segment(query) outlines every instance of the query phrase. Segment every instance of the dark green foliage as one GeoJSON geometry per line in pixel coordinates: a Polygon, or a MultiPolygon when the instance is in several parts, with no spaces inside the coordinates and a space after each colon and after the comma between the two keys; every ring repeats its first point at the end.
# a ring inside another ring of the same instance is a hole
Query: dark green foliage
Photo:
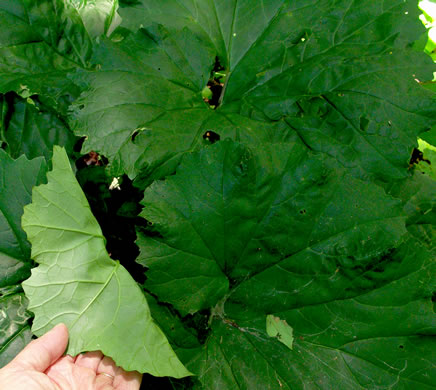
{"type": "MultiPolygon", "coordinates": [[[[250,0],[121,0],[97,0],[87,3],[80,0],[0,1],[0,56],[0,173],[0,261],[0,305],[6,319],[0,323],[0,361],[3,365],[30,340],[29,312],[20,285],[34,267],[20,219],[32,187],[45,181],[46,163],[51,166],[53,145],[60,144],[76,164],[76,175],[98,225],[84,203],[73,212],[84,232],[103,230],[97,244],[128,269],[144,293],[153,317],[181,361],[195,376],[179,379],[144,376],[144,388],[229,390],[238,389],[433,389],[435,381],[435,309],[436,276],[434,154],[436,114],[433,61],[424,53],[425,37],[416,1],[250,0]],[[275,318],[289,338],[267,331],[267,319],[275,318]]],[[[42,233],[28,226],[34,251],[41,246],[40,233],[63,262],[66,248],[80,248],[80,259],[96,257],[94,251],[64,229],[53,239],[50,228],[59,222],[59,214],[45,215],[44,208],[69,210],[71,199],[56,188],[73,188],[82,200],[74,180],[54,171],[49,203],[33,199],[34,218],[43,220],[42,233]]],[[[46,278],[43,264],[33,272],[40,277],[24,283],[32,304],[50,296],[38,295],[38,281],[46,278]]],[[[122,348],[107,340],[105,348],[130,367],[146,367],[145,362],[127,362],[122,348]]],[[[92,314],[96,320],[112,315],[103,309],[92,314]]],[[[33,330],[39,335],[41,320],[37,312],[33,330]]],[[[71,344],[75,349],[81,336],[73,332],[71,344]]],[[[179,377],[188,373],[179,367],[171,375],[179,377]]],[[[90,278],[98,279],[98,273],[90,266],[90,278]]],[[[54,317],[57,308],[46,309],[54,317]]]]}

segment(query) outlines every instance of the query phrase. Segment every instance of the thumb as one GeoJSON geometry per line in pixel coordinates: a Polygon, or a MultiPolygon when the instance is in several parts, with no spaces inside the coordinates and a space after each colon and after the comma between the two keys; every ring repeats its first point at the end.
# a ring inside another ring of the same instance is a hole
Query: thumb
{"type": "Polygon", "coordinates": [[[59,324],[41,337],[33,341],[24,348],[9,365],[11,366],[43,372],[63,355],[68,343],[68,328],[63,324],[59,324]]]}

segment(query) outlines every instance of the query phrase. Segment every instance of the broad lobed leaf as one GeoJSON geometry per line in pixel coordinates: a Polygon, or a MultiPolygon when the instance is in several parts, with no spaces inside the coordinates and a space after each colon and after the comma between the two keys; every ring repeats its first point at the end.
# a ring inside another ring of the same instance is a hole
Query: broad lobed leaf
{"type": "Polygon", "coordinates": [[[153,184],[145,191],[143,215],[158,235],[140,235],[138,241],[141,251],[139,262],[148,267],[146,287],[162,301],[170,303],[184,315],[208,308],[212,309],[210,333],[201,353],[193,345],[191,353],[183,352],[189,368],[200,377],[201,388],[222,389],[304,388],[309,387],[331,388],[340,383],[348,388],[371,388],[379,386],[405,388],[411,384],[431,389],[431,362],[434,328],[434,313],[431,299],[435,286],[435,254],[406,231],[406,215],[400,202],[385,194],[380,187],[354,179],[336,168],[332,160],[306,152],[300,143],[274,146],[274,153],[267,149],[252,151],[227,140],[184,157],[176,175],[153,184]],[[292,351],[278,340],[268,336],[265,321],[272,314],[285,321],[293,330],[295,339],[292,351]]]}
{"type": "Polygon", "coordinates": [[[133,179],[145,169],[160,178],[164,173],[158,169],[168,163],[174,170],[174,160],[179,161],[180,155],[198,147],[199,135],[210,129],[220,134],[222,120],[212,127],[207,118],[218,116],[229,118],[230,114],[242,114],[243,118],[233,124],[240,129],[240,134],[255,133],[260,139],[265,122],[285,119],[288,129],[296,132],[310,149],[324,152],[334,157],[357,177],[387,181],[407,177],[405,169],[417,135],[432,126],[435,115],[434,95],[414,81],[430,79],[433,67],[430,59],[412,49],[411,44],[422,32],[417,16],[417,8],[413,1],[392,0],[381,3],[325,0],[321,2],[281,0],[266,2],[233,1],[225,4],[219,2],[186,0],[182,1],[154,2],[139,1],[120,10],[128,29],[144,28],[119,42],[107,42],[98,48],[93,60],[98,65],[97,70],[75,76],[75,81],[82,84],[85,91],[75,104],[73,126],[77,134],[89,137],[83,151],[95,149],[107,155],[113,163],[115,175],[124,169],[133,179]],[[227,75],[220,106],[214,113],[202,100],[201,93],[217,56],[227,75]],[[142,149],[155,148],[155,140],[165,137],[166,153],[149,154],[142,149]],[[246,116],[255,120],[249,125],[246,116]],[[175,136],[166,138],[164,132],[175,136]]]}
{"type": "Polygon", "coordinates": [[[105,239],[73,174],[65,150],[55,146],[53,158],[53,170],[47,174],[48,184],[33,188],[32,204],[25,207],[22,224],[32,244],[32,258],[40,265],[32,270],[32,276],[22,284],[29,301],[29,310],[36,314],[31,331],[40,336],[57,324],[63,322],[68,326],[70,335],[67,353],[74,356],[83,351],[101,350],[104,354],[113,358],[117,364],[128,370],[135,370],[161,376],[183,377],[189,374],[178,359],[161,330],[154,323],[146,300],[141,290],[122,265],[110,258],[105,249],[105,239]]]}
{"type": "MultiPolygon", "coordinates": [[[[169,177],[163,182],[155,182],[145,191],[142,214],[164,238],[142,236],[139,243],[143,253],[139,259],[148,268],[146,285],[163,300],[171,303],[184,314],[212,306],[227,293],[229,283],[241,282],[253,284],[252,291],[260,290],[255,277],[270,272],[280,274],[279,269],[302,263],[307,272],[293,287],[310,283],[313,270],[325,277],[321,284],[306,289],[310,294],[313,288],[318,290],[317,299],[323,299],[323,295],[335,296],[336,291],[330,277],[335,276],[333,282],[346,278],[353,269],[371,267],[371,262],[398,243],[406,230],[400,202],[386,196],[376,186],[358,181],[336,169],[331,160],[307,152],[301,142],[274,145],[261,151],[252,152],[227,140],[185,158],[176,175],[169,177]],[[188,291],[186,279],[190,280],[188,291]]],[[[283,295],[282,305],[289,304],[283,295]]]]}
{"type": "MultiPolygon", "coordinates": [[[[409,166],[410,153],[417,144],[417,135],[431,141],[436,113],[432,74],[435,65],[413,43],[423,33],[415,1],[291,0],[254,1],[244,0],[121,0],[122,25],[119,29],[118,0],[0,0],[0,93],[14,91],[24,99],[0,100],[0,133],[3,148],[14,157],[44,155],[50,165],[52,144],[72,146],[66,116],[77,135],[86,137],[82,152],[96,151],[108,157],[112,176],[127,174],[145,191],[142,214],[149,226],[138,231],[139,262],[147,267],[146,296],[122,266],[109,258],[101,231],[71,171],[66,155],[56,150],[48,185],[38,187],[24,218],[38,266],[24,285],[35,315],[34,330],[38,336],[60,321],[68,323],[72,336],[68,353],[100,348],[125,368],[178,377],[189,375],[176,356],[198,377],[177,382],[180,388],[232,389],[365,388],[431,389],[434,382],[434,326],[435,256],[434,247],[435,189],[422,164],[409,166]],[[226,74],[218,108],[204,102],[202,91],[217,69],[226,74]],[[277,318],[292,331],[292,343],[268,331],[267,318],[277,318]],[[205,132],[214,131],[222,140],[211,146],[205,132]],[[177,354],[152,319],[146,302],[177,354]]],[[[0,210],[3,216],[0,281],[3,318],[0,360],[5,364],[30,338],[26,305],[16,284],[29,275],[29,246],[17,221],[30,197],[30,188],[45,179],[45,159],[12,159],[0,150],[0,210]]]]}

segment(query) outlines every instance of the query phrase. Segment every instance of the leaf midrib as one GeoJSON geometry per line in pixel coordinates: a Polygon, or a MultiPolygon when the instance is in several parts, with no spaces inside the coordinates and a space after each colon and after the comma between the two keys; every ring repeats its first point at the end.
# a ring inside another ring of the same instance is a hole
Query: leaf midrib
{"type": "Polygon", "coordinates": [[[71,323],[70,327],[70,331],[71,331],[82,316],[92,305],[103,292],[113,277],[116,273],[121,263],[117,262],[113,265],[113,269],[109,276],[104,284],[94,297],[82,311],[83,312],[79,313],[75,320],[71,323]]]}

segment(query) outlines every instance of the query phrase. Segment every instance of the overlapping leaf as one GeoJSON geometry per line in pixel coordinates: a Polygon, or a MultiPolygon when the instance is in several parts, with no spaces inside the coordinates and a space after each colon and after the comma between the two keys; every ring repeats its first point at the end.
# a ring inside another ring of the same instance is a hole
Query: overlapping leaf
{"type": "MultiPolygon", "coordinates": [[[[139,234],[140,262],[148,267],[146,286],[166,307],[151,298],[156,317],[180,357],[198,377],[197,388],[217,389],[374,388],[430,388],[434,382],[434,308],[431,298],[435,290],[434,215],[434,187],[425,175],[412,174],[407,164],[418,135],[436,123],[434,92],[423,87],[434,71],[431,61],[411,46],[423,31],[417,18],[417,6],[413,0],[362,1],[304,0],[240,1],[190,0],[123,0],[123,28],[110,35],[117,22],[115,0],[0,1],[0,67],[0,93],[13,90],[25,98],[37,92],[40,100],[65,116],[68,103],[85,90],[69,112],[76,134],[87,137],[83,151],[95,150],[108,156],[114,175],[127,173],[145,187],[162,177],[145,191],[143,214],[154,234],[139,234]],[[201,93],[218,61],[227,77],[217,110],[204,103],[201,93]],[[267,333],[266,321],[272,315],[293,329],[292,349],[267,333]],[[200,339],[206,341],[202,346],[188,324],[200,316],[205,323],[200,339]],[[208,148],[203,136],[208,130],[218,133],[222,141],[208,148]]],[[[101,232],[69,170],[67,159],[58,154],[49,184],[35,191],[36,201],[28,227],[39,266],[25,286],[37,315],[34,326],[39,335],[61,320],[71,326],[70,353],[99,348],[126,367],[159,375],[188,375],[153,322],[142,293],[122,267],[107,257],[101,232]],[[152,337],[152,353],[134,354],[135,348],[147,344],[146,337],[152,337]],[[132,346],[116,335],[133,328],[129,341],[141,339],[132,346]],[[151,358],[161,363],[171,357],[173,364],[154,367],[151,358]],[[118,313],[100,308],[119,307],[118,313]],[[117,316],[124,329],[114,325],[117,316]]],[[[4,250],[1,280],[3,286],[20,281],[15,266],[23,259],[4,250]]],[[[1,139],[14,155],[27,150],[27,142],[18,148],[20,131],[4,132],[10,116],[1,111],[1,139]]]]}
{"type": "Polygon", "coordinates": [[[269,149],[250,151],[228,140],[185,157],[176,174],[153,184],[145,191],[143,215],[159,235],[140,235],[138,243],[141,249],[140,263],[148,267],[146,286],[162,301],[172,303],[183,315],[212,307],[211,334],[206,342],[204,352],[191,359],[190,369],[199,375],[203,386],[210,389],[265,388],[297,388],[311,385],[329,389],[337,382],[352,388],[402,385],[413,381],[431,389],[431,379],[418,372],[417,365],[430,369],[432,339],[425,336],[434,334],[434,316],[431,298],[435,285],[433,274],[435,270],[434,255],[414,238],[406,236],[405,221],[401,203],[387,195],[378,187],[354,179],[337,168],[331,160],[306,152],[301,143],[277,144],[269,149]],[[271,313],[286,321],[294,331],[294,346],[292,351],[266,333],[266,319],[271,313]],[[406,237],[398,250],[393,249],[406,237]]]}
{"type": "Polygon", "coordinates": [[[118,8],[118,0],[66,0],[76,8],[83,21],[85,27],[91,37],[97,37],[103,35],[110,35],[119,24],[122,21],[117,12],[118,8]]]}
{"type": "Polygon", "coordinates": [[[27,204],[31,202],[31,193],[32,187],[39,184],[45,180],[46,165],[44,158],[36,158],[30,161],[24,156],[22,156],[14,161],[4,150],[0,149],[0,268],[0,287],[3,287],[19,283],[29,275],[30,267],[30,245],[27,240],[25,232],[21,229],[21,217],[23,213],[23,207],[27,204]]]}
{"type": "Polygon", "coordinates": [[[27,158],[31,159],[35,157],[44,156],[47,162],[50,162],[52,151],[54,145],[61,145],[67,149],[69,156],[72,152],[76,138],[72,132],[64,122],[54,113],[42,105],[29,98],[26,100],[18,98],[14,96],[8,96],[9,100],[3,97],[7,119],[4,124],[3,133],[3,139],[6,144],[5,150],[15,159],[25,153],[27,158]]]}
{"type": "Polygon", "coordinates": [[[23,155],[14,161],[4,150],[0,149],[0,368],[6,364],[29,342],[31,337],[30,326],[28,322],[30,314],[26,312],[27,303],[19,284],[30,275],[31,262],[30,257],[30,246],[21,227],[21,218],[24,206],[31,202],[31,190],[33,186],[45,181],[46,164],[44,158],[36,158],[30,161],[23,155]]]}
{"type": "Polygon", "coordinates": [[[68,326],[70,335],[67,353],[74,355],[84,351],[100,350],[127,370],[135,370],[161,376],[183,377],[190,374],[179,361],[162,332],[154,323],[143,293],[122,265],[110,259],[106,251],[104,237],[73,174],[65,151],[56,146],[53,157],[53,171],[48,173],[48,184],[37,187],[33,190],[32,204],[26,206],[22,224],[32,244],[32,258],[41,265],[32,270],[32,276],[22,284],[30,303],[29,308],[35,315],[32,330],[38,337],[62,321],[68,326]]]}
{"type": "Polygon", "coordinates": [[[107,31],[104,25],[109,24],[114,20],[117,4],[116,0],[106,0],[106,7],[110,2],[112,11],[106,14],[100,10],[101,4],[94,13],[101,17],[91,20],[87,12],[93,13],[89,8],[94,8],[92,3],[87,9],[84,4],[61,0],[45,0],[36,2],[32,0],[19,0],[15,1],[4,0],[0,2],[0,22],[2,29],[0,36],[0,92],[14,91],[26,97],[32,94],[41,94],[56,108],[65,111],[65,107],[79,94],[79,90],[67,77],[67,73],[78,67],[83,68],[88,67],[93,43],[92,39],[101,31],[107,31]],[[95,22],[90,30],[84,26],[95,22]]]}
{"type": "Polygon", "coordinates": [[[2,367],[8,363],[30,342],[32,335],[28,321],[31,315],[26,311],[27,303],[26,297],[22,294],[13,294],[2,297],[0,297],[0,367],[2,367]]]}

